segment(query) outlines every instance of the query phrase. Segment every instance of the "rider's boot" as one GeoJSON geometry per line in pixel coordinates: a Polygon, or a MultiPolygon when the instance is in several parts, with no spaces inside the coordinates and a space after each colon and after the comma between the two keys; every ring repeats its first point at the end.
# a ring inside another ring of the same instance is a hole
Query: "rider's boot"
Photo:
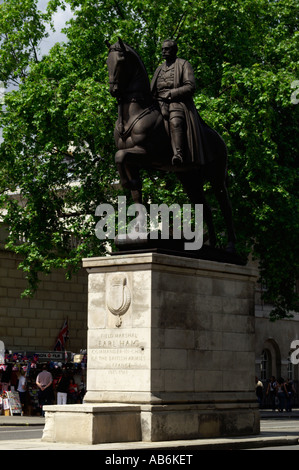
{"type": "Polygon", "coordinates": [[[176,118],[174,119],[170,119],[170,129],[172,149],[173,149],[172,165],[177,166],[181,166],[184,162],[184,155],[183,151],[184,145],[184,138],[183,123],[181,119],[176,118]]]}

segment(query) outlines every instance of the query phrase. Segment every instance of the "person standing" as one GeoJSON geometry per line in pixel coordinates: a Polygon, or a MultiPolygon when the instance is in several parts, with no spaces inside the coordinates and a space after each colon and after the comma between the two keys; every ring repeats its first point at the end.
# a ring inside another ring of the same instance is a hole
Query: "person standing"
{"type": "Polygon", "coordinates": [[[67,403],[67,397],[69,388],[70,380],[70,379],[66,370],[65,368],[62,373],[62,375],[58,383],[56,388],[57,392],[57,404],[62,405],[68,404],[67,403]]]}
{"type": "Polygon", "coordinates": [[[256,394],[260,409],[262,407],[263,397],[263,391],[264,387],[262,382],[256,377],[255,376],[256,388],[256,394]]]}
{"type": "Polygon", "coordinates": [[[277,383],[274,376],[271,376],[271,378],[267,388],[266,394],[267,396],[270,395],[270,398],[272,407],[272,411],[275,411],[276,407],[275,401],[276,395],[276,391],[277,383]]]}
{"type": "Polygon", "coordinates": [[[53,403],[53,390],[52,386],[53,378],[51,373],[47,370],[47,366],[45,365],[44,365],[42,370],[38,375],[36,379],[36,383],[39,389],[38,393],[39,403],[40,407],[42,411],[42,414],[44,417],[43,406],[47,404],[50,405],[53,403]]]}
{"type": "Polygon", "coordinates": [[[75,378],[71,378],[70,380],[69,391],[69,398],[71,403],[77,403],[78,399],[79,392],[78,390],[78,386],[74,379],[75,378]]]}
{"type": "Polygon", "coordinates": [[[25,373],[23,369],[21,369],[19,373],[18,380],[18,384],[17,389],[20,399],[20,401],[22,408],[23,413],[26,406],[26,380],[25,373]]]}
{"type": "Polygon", "coordinates": [[[285,401],[287,394],[285,386],[285,382],[283,378],[282,377],[277,380],[277,386],[276,388],[278,400],[279,401],[278,408],[279,412],[283,412],[285,401]]]}
{"type": "Polygon", "coordinates": [[[288,412],[292,411],[292,399],[296,391],[292,382],[288,379],[287,379],[285,383],[285,389],[287,394],[286,403],[286,411],[288,412]]]}
{"type": "Polygon", "coordinates": [[[12,365],[10,364],[8,364],[5,370],[2,374],[1,383],[2,381],[2,391],[6,391],[10,390],[11,383],[12,369],[12,365]]]}

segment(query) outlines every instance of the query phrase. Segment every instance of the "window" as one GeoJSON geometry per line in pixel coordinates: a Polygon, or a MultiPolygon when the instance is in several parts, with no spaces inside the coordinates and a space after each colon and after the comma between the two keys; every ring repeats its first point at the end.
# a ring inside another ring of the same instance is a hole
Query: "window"
{"type": "Polygon", "coordinates": [[[294,366],[290,359],[290,354],[288,358],[287,376],[287,377],[289,380],[293,380],[294,378],[294,366]]]}
{"type": "Polygon", "coordinates": [[[271,375],[270,364],[271,366],[270,354],[268,350],[263,350],[261,357],[260,370],[261,380],[266,380],[268,376],[269,378],[271,375]]]}

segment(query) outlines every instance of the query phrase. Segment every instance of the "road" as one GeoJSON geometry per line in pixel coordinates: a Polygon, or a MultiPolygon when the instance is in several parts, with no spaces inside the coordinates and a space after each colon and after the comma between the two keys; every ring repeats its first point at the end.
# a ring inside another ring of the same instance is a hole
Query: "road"
{"type": "MultiPolygon", "coordinates": [[[[299,419],[269,419],[261,421],[261,432],[271,432],[272,436],[274,433],[278,436],[288,435],[289,436],[299,436],[299,419]]],[[[280,450],[278,451],[287,450],[299,450],[299,444],[297,445],[288,445],[278,446],[272,447],[273,446],[251,449],[247,450],[280,450]]]]}
{"type": "Polygon", "coordinates": [[[277,436],[290,435],[299,436],[299,419],[268,419],[261,421],[261,432],[269,432],[277,434],[277,436]]]}
{"type": "Polygon", "coordinates": [[[41,439],[43,431],[43,426],[0,426],[0,441],[16,440],[37,439],[41,439]]]}

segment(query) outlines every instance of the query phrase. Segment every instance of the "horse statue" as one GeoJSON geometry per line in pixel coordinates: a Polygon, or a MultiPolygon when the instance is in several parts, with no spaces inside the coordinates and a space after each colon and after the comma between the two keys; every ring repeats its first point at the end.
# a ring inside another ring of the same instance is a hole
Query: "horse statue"
{"type": "Polygon", "coordinates": [[[203,204],[203,219],[207,226],[210,246],[216,247],[216,238],[211,209],[205,197],[203,187],[205,181],[209,181],[219,203],[226,226],[228,243],[225,250],[234,254],[236,238],[233,222],[232,211],[227,189],[227,150],[224,142],[220,135],[201,120],[202,136],[207,151],[211,157],[205,165],[192,161],[186,161],[182,166],[176,166],[172,164],[173,151],[160,109],[151,92],[150,83],[146,69],[140,57],[134,49],[119,39],[113,46],[106,42],[109,49],[107,61],[109,76],[109,90],[112,96],[116,98],[118,103],[118,117],[114,131],[114,136],[117,149],[115,160],[122,187],[130,190],[134,203],[142,205],[142,181],[140,175],[140,169],[152,169],[175,173],[189,199],[192,204],[203,204]]]}

